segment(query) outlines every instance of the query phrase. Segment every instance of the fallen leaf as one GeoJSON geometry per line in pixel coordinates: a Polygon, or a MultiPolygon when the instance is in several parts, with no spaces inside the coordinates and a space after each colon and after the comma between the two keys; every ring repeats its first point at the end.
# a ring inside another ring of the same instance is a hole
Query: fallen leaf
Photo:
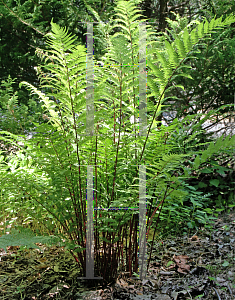
{"type": "Polygon", "coordinates": [[[120,280],[117,280],[117,284],[118,284],[123,287],[127,287],[128,285],[128,283],[122,279],[118,279],[120,280]]]}
{"type": "Polygon", "coordinates": [[[173,258],[176,263],[178,267],[178,270],[176,270],[180,273],[187,274],[190,270],[190,266],[186,264],[188,259],[190,258],[186,255],[183,255],[175,256],[175,254],[173,258]]]}

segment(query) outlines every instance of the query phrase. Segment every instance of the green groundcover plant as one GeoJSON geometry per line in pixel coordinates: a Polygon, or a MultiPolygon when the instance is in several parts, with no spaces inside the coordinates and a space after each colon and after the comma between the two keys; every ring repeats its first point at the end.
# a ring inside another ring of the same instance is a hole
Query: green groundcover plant
{"type": "MultiPolygon", "coordinates": [[[[1,131],[1,139],[6,143],[17,144],[20,148],[16,154],[5,158],[1,156],[0,182],[2,210],[9,206],[16,211],[21,209],[30,217],[36,219],[68,249],[81,268],[83,276],[86,276],[86,202],[88,166],[93,166],[94,182],[94,207],[109,208],[139,207],[139,165],[146,165],[147,205],[147,226],[148,232],[154,220],[156,225],[156,213],[163,204],[168,205],[178,199],[183,199],[187,193],[178,187],[182,184],[180,179],[189,177],[192,171],[218,152],[234,147],[234,137],[222,137],[215,142],[209,142],[205,151],[194,151],[195,141],[200,132],[199,127],[213,112],[197,123],[199,115],[187,116],[187,122],[193,122],[190,134],[184,142],[188,151],[181,153],[176,140],[171,136],[183,126],[183,121],[175,119],[168,127],[160,126],[156,119],[163,110],[166,92],[170,91],[170,84],[178,76],[187,76],[188,66],[186,62],[198,50],[197,45],[203,44],[203,39],[209,38],[212,31],[221,29],[235,21],[235,16],[216,19],[186,26],[175,38],[155,35],[150,26],[146,24],[146,52],[148,73],[147,80],[148,84],[147,97],[154,96],[155,103],[147,102],[147,133],[144,137],[138,134],[138,124],[137,120],[139,111],[138,97],[139,55],[139,24],[146,21],[132,1],[117,1],[116,17],[106,29],[107,52],[102,59],[102,68],[94,60],[94,78],[94,136],[86,136],[86,48],[76,43],[76,38],[51,21],[52,31],[47,36],[48,51],[44,52],[39,49],[38,52],[45,64],[37,68],[41,83],[41,91],[25,81],[21,83],[40,97],[48,122],[43,124],[35,123],[36,129],[32,139],[27,139],[22,135],[15,135],[6,131],[1,131]],[[195,154],[195,159],[190,169],[182,164],[195,154]],[[23,142],[24,146],[18,145],[19,141],[23,142]]],[[[95,276],[101,276],[108,282],[117,275],[118,265],[121,261],[130,275],[138,271],[138,210],[94,210],[94,248],[95,276]],[[124,237],[127,244],[124,248],[124,237]]],[[[0,249],[13,244],[33,246],[37,240],[49,242],[50,237],[33,237],[22,231],[2,236],[0,240],[0,249]]]]}

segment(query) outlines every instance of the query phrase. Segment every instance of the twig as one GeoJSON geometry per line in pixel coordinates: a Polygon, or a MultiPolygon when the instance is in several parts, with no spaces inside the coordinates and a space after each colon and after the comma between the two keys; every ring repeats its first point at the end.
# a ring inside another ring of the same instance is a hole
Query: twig
{"type": "Polygon", "coordinates": [[[216,293],[218,299],[221,300],[220,296],[217,290],[213,287],[213,288],[216,293]]]}
{"type": "Polygon", "coordinates": [[[229,291],[232,296],[233,296],[233,294],[230,286],[228,282],[227,281],[227,286],[229,291]]]}

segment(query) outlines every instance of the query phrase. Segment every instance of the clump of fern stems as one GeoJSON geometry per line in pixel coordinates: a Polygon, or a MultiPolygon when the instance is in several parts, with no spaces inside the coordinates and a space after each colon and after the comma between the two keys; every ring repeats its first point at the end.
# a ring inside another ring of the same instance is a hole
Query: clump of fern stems
{"type": "MultiPolygon", "coordinates": [[[[166,37],[155,41],[150,25],[146,25],[148,74],[148,83],[151,89],[146,91],[148,96],[154,96],[156,104],[148,102],[147,111],[147,130],[145,136],[140,136],[137,120],[140,106],[138,102],[139,50],[139,23],[146,21],[132,2],[119,1],[116,10],[117,17],[113,26],[107,33],[107,52],[103,58],[104,66],[100,67],[94,59],[94,135],[87,135],[86,78],[86,47],[76,44],[76,38],[52,22],[52,31],[47,37],[48,51],[37,50],[44,63],[38,70],[41,82],[41,91],[26,82],[22,84],[38,95],[43,103],[48,122],[41,124],[37,123],[34,138],[25,141],[21,151],[2,165],[1,172],[2,178],[1,187],[6,197],[10,194],[18,197],[28,195],[29,198],[24,206],[25,212],[33,218],[38,219],[48,230],[61,238],[61,245],[65,245],[81,268],[83,276],[86,276],[86,204],[88,166],[94,166],[90,169],[94,176],[93,207],[99,208],[94,211],[94,246],[95,276],[102,276],[106,283],[117,277],[118,265],[123,265],[130,276],[138,272],[138,211],[122,208],[139,208],[139,165],[146,164],[147,204],[147,236],[153,220],[156,226],[160,215],[156,218],[156,213],[166,203],[185,196],[184,192],[177,189],[180,184],[179,178],[187,178],[191,174],[186,167],[179,177],[177,170],[182,169],[182,161],[192,156],[193,150],[189,148],[188,153],[174,153],[178,143],[170,135],[179,127],[180,121],[176,120],[166,128],[159,125],[155,118],[162,112],[165,92],[169,91],[170,82],[174,80],[174,76],[187,76],[187,69],[183,67],[189,53],[192,55],[196,44],[214,28],[226,26],[232,22],[235,18],[220,19],[200,24],[189,33],[187,26],[172,42],[166,37]],[[113,207],[121,209],[113,211],[101,210],[113,207]],[[112,31],[116,26],[121,29],[113,35],[112,31]],[[133,115],[133,122],[129,121],[133,115]]],[[[204,157],[196,156],[195,167],[214,154],[211,143],[204,157]]],[[[2,132],[4,141],[16,142],[25,137],[2,132]]],[[[196,126],[187,142],[189,144],[198,134],[196,126]]],[[[229,139],[219,147],[231,146],[229,139]]],[[[195,120],[198,116],[187,117],[195,120]]],[[[154,237],[157,229],[155,225],[154,237]]]]}

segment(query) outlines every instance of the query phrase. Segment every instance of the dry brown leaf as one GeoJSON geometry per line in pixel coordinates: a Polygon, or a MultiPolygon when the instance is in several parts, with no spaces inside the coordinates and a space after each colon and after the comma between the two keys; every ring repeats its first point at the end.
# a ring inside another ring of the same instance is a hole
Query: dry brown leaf
{"type": "Polygon", "coordinates": [[[173,258],[176,263],[178,267],[178,270],[176,270],[180,273],[187,274],[190,270],[190,266],[186,264],[188,259],[190,258],[186,255],[183,255],[175,256],[175,254],[173,258]]]}

